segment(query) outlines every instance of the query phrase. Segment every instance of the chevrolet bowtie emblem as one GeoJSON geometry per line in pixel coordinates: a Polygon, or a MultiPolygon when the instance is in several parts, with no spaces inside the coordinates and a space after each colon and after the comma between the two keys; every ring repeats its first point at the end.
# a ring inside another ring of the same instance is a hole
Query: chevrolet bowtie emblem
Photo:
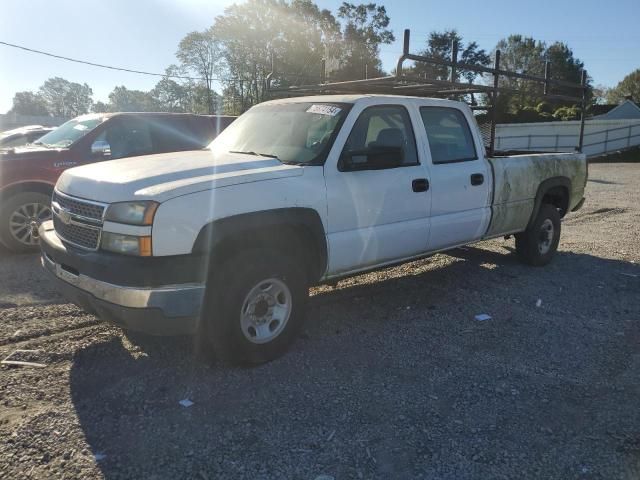
{"type": "Polygon", "coordinates": [[[64,224],[69,225],[71,222],[71,213],[68,211],[61,208],[60,208],[57,213],[57,214],[59,218],[64,224]]]}

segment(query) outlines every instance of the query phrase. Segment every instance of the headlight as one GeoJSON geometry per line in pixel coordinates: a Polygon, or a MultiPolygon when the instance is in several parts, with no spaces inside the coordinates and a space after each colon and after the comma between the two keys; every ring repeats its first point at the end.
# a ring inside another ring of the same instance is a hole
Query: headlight
{"type": "Polygon", "coordinates": [[[102,235],[101,245],[102,249],[122,254],[140,256],[152,256],[152,245],[150,236],[139,236],[127,235],[109,232],[103,232],[102,235]]]}
{"type": "Polygon", "coordinates": [[[140,201],[136,202],[124,202],[111,204],[108,208],[105,218],[105,220],[121,223],[135,225],[152,225],[154,216],[159,204],[152,201],[140,201]]]}

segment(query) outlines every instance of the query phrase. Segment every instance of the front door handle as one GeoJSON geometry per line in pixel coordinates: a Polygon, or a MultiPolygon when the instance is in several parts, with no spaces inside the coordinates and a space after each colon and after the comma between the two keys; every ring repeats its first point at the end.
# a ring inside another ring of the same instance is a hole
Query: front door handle
{"type": "Polygon", "coordinates": [[[412,190],[415,192],[426,192],[429,188],[429,183],[427,179],[423,178],[419,179],[414,179],[412,182],[412,190]]]}
{"type": "Polygon", "coordinates": [[[484,175],[479,173],[476,173],[471,175],[471,185],[475,186],[482,185],[484,182],[484,175]]]}

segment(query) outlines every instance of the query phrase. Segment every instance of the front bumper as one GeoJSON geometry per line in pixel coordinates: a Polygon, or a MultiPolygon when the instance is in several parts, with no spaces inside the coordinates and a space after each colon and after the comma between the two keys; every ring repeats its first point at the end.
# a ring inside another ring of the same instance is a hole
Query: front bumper
{"type": "MultiPolygon", "coordinates": [[[[83,265],[73,257],[82,256],[82,252],[76,252],[62,242],[53,229],[51,222],[44,222],[39,229],[43,266],[54,278],[57,286],[62,292],[64,296],[88,312],[94,314],[100,318],[128,329],[159,335],[191,334],[195,332],[204,297],[205,289],[204,283],[161,284],[163,278],[156,278],[156,286],[144,286],[118,285],[87,275],[75,265],[83,265]]],[[[127,261],[117,266],[120,275],[126,275],[127,271],[122,271],[127,261]]],[[[91,255],[101,255],[95,252],[91,255]]]]}

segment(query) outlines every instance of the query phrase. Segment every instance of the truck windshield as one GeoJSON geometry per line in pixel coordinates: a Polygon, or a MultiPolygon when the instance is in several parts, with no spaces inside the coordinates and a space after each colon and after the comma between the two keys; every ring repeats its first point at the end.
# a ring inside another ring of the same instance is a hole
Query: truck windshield
{"type": "Polygon", "coordinates": [[[323,164],[338,131],[351,106],[347,104],[312,102],[300,102],[256,106],[241,116],[226,129],[208,146],[215,154],[242,153],[276,158],[284,163],[314,165],[323,164]]]}
{"type": "Polygon", "coordinates": [[[65,123],[59,127],[43,136],[35,143],[47,146],[47,147],[62,148],[68,147],[88,133],[106,119],[104,116],[92,115],[88,117],[86,116],[76,118],[65,123]]]}

